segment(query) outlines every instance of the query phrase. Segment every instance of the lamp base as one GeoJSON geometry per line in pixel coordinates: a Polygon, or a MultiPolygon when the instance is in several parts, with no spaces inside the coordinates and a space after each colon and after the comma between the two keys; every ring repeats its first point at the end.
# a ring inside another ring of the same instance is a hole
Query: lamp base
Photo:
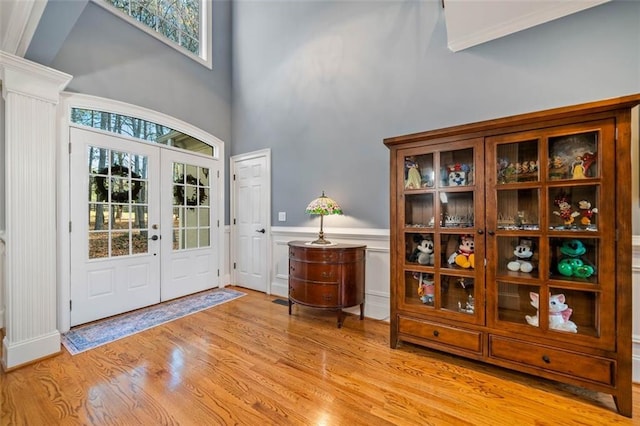
{"type": "Polygon", "coordinates": [[[333,243],[323,238],[325,237],[321,236],[316,240],[311,242],[310,244],[315,245],[328,245],[333,244],[333,243]]]}
{"type": "Polygon", "coordinates": [[[321,214],[320,217],[320,230],[318,235],[318,239],[310,243],[310,245],[323,245],[327,246],[328,245],[334,245],[334,243],[332,243],[324,238],[323,225],[323,216],[325,216],[321,214]]]}
{"type": "Polygon", "coordinates": [[[325,239],[325,243],[321,243],[319,244],[314,241],[312,242],[307,242],[304,244],[308,246],[323,247],[327,247],[334,246],[338,245],[338,243],[326,241],[325,239]]]}

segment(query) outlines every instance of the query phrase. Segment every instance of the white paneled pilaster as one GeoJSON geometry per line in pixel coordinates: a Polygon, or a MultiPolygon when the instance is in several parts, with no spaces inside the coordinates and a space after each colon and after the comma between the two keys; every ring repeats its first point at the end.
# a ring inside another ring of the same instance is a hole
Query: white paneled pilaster
{"type": "Polygon", "coordinates": [[[0,77],[5,105],[5,245],[4,313],[5,336],[3,340],[2,365],[4,369],[10,369],[60,351],[60,335],[56,326],[57,292],[56,277],[56,108],[60,92],[70,82],[71,76],[0,51],[0,77]]]}

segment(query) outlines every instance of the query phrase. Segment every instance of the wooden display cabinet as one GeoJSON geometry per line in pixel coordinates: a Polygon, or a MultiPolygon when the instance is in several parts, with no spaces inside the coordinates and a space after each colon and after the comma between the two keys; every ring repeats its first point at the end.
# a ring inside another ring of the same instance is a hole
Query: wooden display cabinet
{"type": "Polygon", "coordinates": [[[626,97],[385,139],[390,152],[391,186],[391,347],[405,341],[613,395],[619,413],[631,417],[631,191],[628,179],[631,174],[631,109],[640,104],[640,94],[626,97]]]}

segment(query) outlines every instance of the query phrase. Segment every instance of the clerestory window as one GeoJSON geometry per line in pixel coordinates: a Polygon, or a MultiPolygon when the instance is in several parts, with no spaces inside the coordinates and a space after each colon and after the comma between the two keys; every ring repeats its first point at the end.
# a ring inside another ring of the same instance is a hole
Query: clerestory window
{"type": "Polygon", "coordinates": [[[110,112],[79,108],[72,108],[70,120],[73,123],[113,133],[124,135],[154,143],[173,147],[210,156],[217,157],[218,153],[215,150],[215,148],[196,138],[163,125],[142,119],[110,112]]]}
{"type": "Polygon", "coordinates": [[[195,59],[199,62],[211,68],[211,0],[95,0],[93,1],[126,20],[144,31],[156,37],[170,46],[195,59]]]}

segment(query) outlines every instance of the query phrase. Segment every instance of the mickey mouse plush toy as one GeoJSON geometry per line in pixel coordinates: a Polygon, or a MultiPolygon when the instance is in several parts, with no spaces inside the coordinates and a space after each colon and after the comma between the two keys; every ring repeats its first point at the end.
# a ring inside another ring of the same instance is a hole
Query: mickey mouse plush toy
{"type": "Polygon", "coordinates": [[[416,262],[422,265],[434,265],[434,245],[433,240],[429,237],[417,236],[413,239],[418,244],[411,255],[410,255],[408,260],[411,262],[416,262]]]}
{"type": "Polygon", "coordinates": [[[474,268],[475,261],[474,248],[474,239],[472,235],[461,235],[458,249],[449,257],[448,264],[454,264],[454,263],[460,267],[467,269],[470,268],[474,268]]]}
{"type": "Polygon", "coordinates": [[[531,241],[527,240],[522,240],[516,247],[515,245],[514,254],[515,258],[507,263],[507,268],[511,271],[515,272],[519,271],[527,273],[531,272],[533,269],[533,263],[531,262],[534,254],[533,249],[533,245],[531,241]]]}

